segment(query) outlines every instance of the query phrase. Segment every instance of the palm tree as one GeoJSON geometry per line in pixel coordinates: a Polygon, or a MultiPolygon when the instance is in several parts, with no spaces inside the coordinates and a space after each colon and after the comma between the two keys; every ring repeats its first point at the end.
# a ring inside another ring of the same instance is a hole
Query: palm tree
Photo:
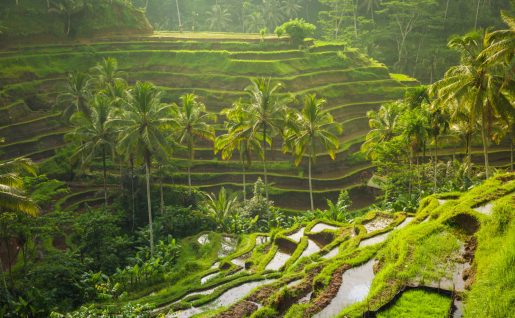
{"type": "Polygon", "coordinates": [[[174,119],[174,123],[176,128],[177,139],[180,144],[186,145],[189,154],[188,175],[188,181],[189,191],[191,195],[191,166],[194,159],[195,141],[196,143],[197,138],[214,141],[216,136],[214,127],[208,123],[212,121],[216,121],[216,115],[211,113],[206,112],[206,106],[201,102],[197,101],[197,96],[193,94],[186,94],[180,97],[181,105],[175,107],[175,111],[176,115],[174,119]]]}
{"type": "Polygon", "coordinates": [[[262,0],[261,9],[261,16],[263,17],[266,27],[270,30],[274,30],[275,26],[279,25],[282,19],[283,19],[282,12],[279,0],[262,0]]]}
{"type": "Polygon", "coordinates": [[[57,105],[64,105],[65,107],[63,114],[67,119],[75,112],[82,112],[87,115],[89,114],[88,101],[91,95],[91,84],[89,76],[87,74],[79,72],[73,72],[68,74],[68,79],[63,92],[57,96],[57,105]]]}
{"type": "Polygon", "coordinates": [[[207,21],[209,25],[210,30],[221,31],[225,31],[231,21],[231,15],[228,10],[224,8],[219,4],[212,5],[211,11],[207,11],[207,17],[208,15],[207,21]]]}
{"type": "Polygon", "coordinates": [[[228,196],[226,191],[224,187],[222,187],[217,197],[213,194],[206,194],[206,208],[207,212],[215,221],[219,230],[225,232],[229,229],[227,226],[227,220],[235,211],[234,207],[237,201],[237,197],[233,195],[234,196],[228,196]]]}
{"type": "Polygon", "coordinates": [[[255,11],[250,14],[246,16],[244,20],[245,30],[250,33],[256,33],[260,31],[265,25],[265,23],[262,16],[260,12],[255,11]]]}
{"type": "Polygon", "coordinates": [[[513,118],[513,108],[507,95],[498,93],[503,90],[505,81],[504,74],[499,66],[485,63],[485,57],[480,52],[489,48],[487,33],[480,34],[474,32],[461,37],[456,37],[449,42],[449,46],[461,53],[461,65],[451,67],[446,73],[443,79],[435,83],[432,88],[437,94],[440,104],[444,105],[456,100],[462,103],[471,103],[469,121],[474,122],[479,119],[481,126],[481,131],[486,177],[490,177],[490,171],[488,153],[488,134],[497,118],[513,118]]]}
{"type": "Polygon", "coordinates": [[[302,5],[301,5],[299,0],[283,0],[281,3],[281,11],[284,12],[287,18],[292,19],[297,18],[298,16],[299,11],[302,10],[302,5]]]}
{"type": "Polygon", "coordinates": [[[323,107],[326,103],[326,99],[318,99],[315,94],[311,94],[304,97],[304,105],[295,122],[291,127],[290,133],[287,139],[287,144],[291,145],[292,150],[296,156],[296,165],[300,164],[304,155],[308,154],[308,175],[310,196],[311,210],[314,211],[314,207],[312,183],[312,166],[316,159],[317,145],[322,145],[324,150],[328,152],[329,156],[334,160],[336,155],[335,151],[339,148],[339,141],[336,135],[342,133],[342,128],[340,124],[334,122],[332,115],[329,112],[323,111],[323,107]]]}
{"type": "Polygon", "coordinates": [[[437,107],[433,106],[430,110],[430,135],[432,135],[434,139],[435,151],[434,164],[433,162],[434,170],[434,183],[433,192],[436,192],[437,186],[437,173],[438,151],[438,138],[441,134],[445,133],[448,129],[450,124],[449,119],[446,113],[444,113],[442,109],[437,107]]]}
{"type": "Polygon", "coordinates": [[[71,118],[71,122],[75,129],[66,136],[72,139],[78,141],[80,145],[75,154],[81,154],[83,159],[82,165],[92,162],[99,151],[102,157],[103,171],[104,202],[106,207],[108,203],[107,180],[107,172],[106,161],[108,153],[113,152],[114,146],[115,132],[114,127],[108,123],[113,118],[113,110],[111,106],[111,99],[103,94],[98,94],[93,98],[89,116],[81,112],[75,113],[71,118]]]}
{"type": "Polygon", "coordinates": [[[104,59],[94,67],[91,70],[92,75],[92,79],[96,86],[100,90],[105,90],[110,91],[111,87],[115,86],[115,82],[124,82],[123,77],[124,73],[118,70],[118,61],[114,58],[109,57],[104,59]]]}
{"type": "Polygon", "coordinates": [[[381,106],[378,111],[371,111],[367,112],[367,116],[369,119],[369,126],[371,130],[367,135],[364,143],[361,148],[368,158],[375,159],[377,154],[375,153],[376,146],[384,142],[390,141],[396,134],[399,124],[399,118],[401,106],[398,102],[393,102],[381,106]]]}
{"type": "Polygon", "coordinates": [[[247,112],[252,124],[252,135],[262,141],[262,155],[264,174],[264,179],[266,199],[268,200],[268,193],[267,170],[266,164],[267,162],[267,144],[272,146],[272,138],[280,126],[284,117],[283,113],[286,111],[288,101],[279,97],[278,93],[282,86],[281,84],[272,85],[270,78],[261,78],[252,80],[252,84],[245,89],[249,97],[249,104],[245,106],[245,112],[247,112]]]}
{"type": "Polygon", "coordinates": [[[126,109],[122,114],[121,118],[114,121],[119,130],[118,146],[122,153],[132,152],[134,159],[142,159],[145,166],[148,215],[149,225],[151,255],[153,255],[154,247],[152,215],[150,184],[150,174],[152,162],[152,157],[167,158],[170,149],[169,142],[166,137],[164,128],[172,122],[172,105],[161,104],[161,92],[157,90],[155,86],[147,82],[137,82],[134,88],[130,90],[127,98],[126,109]]]}
{"type": "MultiPolygon", "coordinates": [[[[0,213],[9,212],[21,212],[32,216],[36,216],[39,210],[37,206],[30,197],[25,194],[23,180],[21,175],[25,173],[35,174],[34,166],[30,160],[23,158],[19,158],[17,159],[0,162],[0,213]]],[[[5,279],[1,257],[0,254],[0,275],[2,276],[3,286],[7,291],[7,284],[5,279]]],[[[0,143],[4,142],[0,139],[0,143]]]]}
{"type": "Polygon", "coordinates": [[[225,125],[227,133],[217,137],[215,143],[215,154],[221,152],[223,160],[230,160],[236,148],[238,150],[243,171],[242,175],[243,181],[243,200],[246,201],[246,167],[251,166],[252,154],[256,152],[261,153],[261,146],[259,140],[253,135],[251,122],[247,112],[244,111],[244,105],[240,102],[236,102],[232,108],[223,110],[222,113],[227,118],[225,125]]]}
{"type": "Polygon", "coordinates": [[[23,180],[21,176],[23,173],[35,174],[34,166],[30,160],[22,158],[21,158],[0,162],[0,213],[10,211],[17,212],[21,212],[32,216],[36,216],[39,210],[36,204],[25,194],[23,180]]]}

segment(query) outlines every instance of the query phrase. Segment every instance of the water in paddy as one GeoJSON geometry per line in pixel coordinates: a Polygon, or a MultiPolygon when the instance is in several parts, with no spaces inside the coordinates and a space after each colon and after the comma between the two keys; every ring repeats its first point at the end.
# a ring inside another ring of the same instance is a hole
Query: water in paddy
{"type": "Polygon", "coordinates": [[[263,236],[259,235],[261,236],[256,236],[256,246],[258,246],[266,243],[271,239],[267,236],[263,236]]]}
{"type": "Polygon", "coordinates": [[[474,210],[478,212],[487,215],[491,215],[492,213],[493,205],[494,204],[490,202],[486,204],[481,206],[475,207],[474,210]]]}
{"type": "Polygon", "coordinates": [[[449,200],[442,199],[438,199],[439,204],[442,205],[448,201],[449,200]]]}
{"type": "Polygon", "coordinates": [[[332,300],[331,303],[320,312],[313,316],[315,318],[329,318],[336,317],[342,310],[351,305],[367,298],[374,275],[373,269],[374,261],[373,259],[358,267],[345,271],[342,277],[342,284],[336,295],[332,300]]]}
{"type": "Polygon", "coordinates": [[[201,283],[202,285],[206,283],[206,282],[219,275],[219,272],[216,272],[205,276],[201,278],[201,283]]]}
{"type": "MultiPolygon", "coordinates": [[[[363,247],[372,245],[380,243],[386,240],[386,239],[389,235],[392,231],[388,232],[365,239],[360,242],[359,247],[363,247]]],[[[407,217],[402,223],[398,225],[395,229],[400,229],[408,225],[414,218],[412,217],[407,217]]]]}
{"type": "Polygon", "coordinates": [[[208,244],[210,241],[208,235],[209,234],[204,234],[199,237],[198,238],[197,240],[199,244],[204,245],[208,244]]]}
{"type": "Polygon", "coordinates": [[[339,252],[339,247],[336,247],[334,248],[326,254],[321,257],[324,259],[330,259],[337,256],[339,252]]]}
{"type": "Polygon", "coordinates": [[[405,227],[406,226],[412,221],[413,221],[414,217],[406,217],[406,219],[400,224],[396,227],[396,229],[400,229],[405,227]]]}
{"type": "Polygon", "coordinates": [[[337,230],[338,228],[334,226],[329,225],[324,223],[319,223],[315,225],[311,230],[312,233],[316,233],[321,232],[325,230],[337,230]]]}
{"type": "Polygon", "coordinates": [[[365,224],[364,225],[365,228],[367,232],[368,233],[383,229],[387,227],[392,221],[392,219],[379,216],[375,218],[371,221],[365,224]]]}
{"type": "Polygon", "coordinates": [[[215,309],[219,307],[227,307],[232,305],[244,298],[245,296],[255,288],[275,281],[276,280],[271,280],[267,279],[269,280],[256,281],[243,284],[230,289],[223,293],[218,298],[202,307],[194,307],[173,313],[166,316],[169,318],[187,318],[192,316],[206,311],[215,309]]]}
{"type": "Polygon", "coordinates": [[[222,258],[228,255],[234,251],[237,243],[236,240],[230,237],[223,237],[222,240],[221,245],[221,249],[219,250],[218,257],[222,258]]]}
{"type": "Polygon", "coordinates": [[[386,233],[385,233],[378,235],[372,237],[361,241],[359,245],[359,247],[364,247],[369,246],[380,243],[386,240],[386,239],[390,233],[388,232],[386,233]]]}
{"type": "Polygon", "coordinates": [[[278,250],[272,260],[269,262],[265,268],[265,270],[272,270],[276,271],[280,269],[286,262],[290,257],[291,255],[288,254],[280,251],[281,250],[278,250]]]}
{"type": "Polygon", "coordinates": [[[302,228],[293,234],[292,234],[288,236],[287,237],[298,243],[304,235],[305,228],[304,227],[302,228]]]}
{"type": "Polygon", "coordinates": [[[306,257],[318,252],[320,249],[316,243],[309,239],[308,240],[308,244],[299,258],[306,257]]]}
{"type": "Polygon", "coordinates": [[[454,304],[454,310],[452,314],[452,318],[459,318],[463,317],[463,302],[460,300],[456,299],[455,298],[453,302],[454,304]]]}
{"type": "Polygon", "coordinates": [[[245,267],[245,259],[239,258],[234,258],[236,259],[232,259],[231,262],[235,265],[241,267],[245,267]]]}

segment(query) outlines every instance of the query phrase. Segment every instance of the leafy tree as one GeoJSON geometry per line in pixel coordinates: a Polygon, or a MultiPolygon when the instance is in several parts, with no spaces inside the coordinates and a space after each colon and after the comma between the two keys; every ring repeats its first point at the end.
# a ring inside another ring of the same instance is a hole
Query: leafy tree
{"type": "Polygon", "coordinates": [[[75,112],[81,112],[87,115],[89,115],[88,103],[91,96],[91,84],[89,76],[87,74],[79,72],[73,72],[68,74],[68,79],[63,91],[57,98],[57,104],[66,106],[63,113],[66,118],[69,118],[75,112]]]}
{"type": "Polygon", "coordinates": [[[8,211],[13,212],[22,212],[34,216],[38,213],[38,208],[31,198],[26,195],[25,192],[22,175],[27,173],[34,175],[35,171],[34,166],[30,160],[21,158],[0,162],[0,213],[8,211]]]}
{"type": "Polygon", "coordinates": [[[513,108],[508,96],[502,93],[505,81],[504,74],[497,65],[491,65],[485,64],[485,59],[481,52],[492,44],[487,42],[487,33],[470,33],[462,37],[456,37],[449,42],[449,46],[461,53],[461,64],[450,68],[443,79],[434,84],[433,91],[437,93],[440,105],[445,105],[454,101],[470,104],[470,116],[468,120],[472,123],[478,120],[481,124],[481,130],[486,176],[490,177],[490,171],[488,155],[488,132],[498,118],[513,118],[513,108]]]}
{"type": "Polygon", "coordinates": [[[398,102],[382,105],[378,111],[371,111],[367,112],[367,116],[369,119],[369,126],[371,129],[367,135],[365,141],[362,146],[362,152],[363,150],[370,159],[377,159],[376,147],[384,142],[390,141],[395,135],[397,131],[399,123],[399,118],[401,107],[398,102]]]}
{"type": "Polygon", "coordinates": [[[317,98],[315,94],[311,94],[304,97],[304,106],[301,111],[294,120],[286,143],[292,146],[292,151],[296,157],[295,163],[298,165],[302,160],[304,155],[308,155],[308,175],[311,210],[314,210],[312,182],[312,166],[315,162],[317,153],[317,146],[322,144],[323,150],[327,151],[330,157],[334,160],[336,155],[336,151],[339,147],[339,141],[337,135],[342,132],[342,126],[336,123],[329,112],[323,110],[326,100],[317,98]]]}
{"type": "Polygon", "coordinates": [[[167,157],[169,150],[169,142],[166,138],[164,128],[172,122],[172,105],[161,104],[161,92],[157,90],[155,86],[150,83],[144,82],[137,82],[134,88],[130,90],[127,100],[126,109],[121,115],[120,119],[114,121],[119,130],[118,147],[123,153],[132,152],[135,160],[142,159],[145,166],[148,216],[149,223],[150,243],[150,251],[153,256],[154,247],[151,200],[150,181],[150,173],[152,162],[152,157],[164,158],[167,157]]]}
{"type": "Polygon", "coordinates": [[[340,222],[344,222],[348,221],[347,215],[352,204],[351,199],[347,191],[342,190],[339,194],[336,204],[331,201],[332,200],[327,200],[328,208],[324,214],[328,219],[340,222]]]}
{"type": "Polygon", "coordinates": [[[223,232],[227,232],[230,230],[229,226],[230,222],[229,219],[231,219],[236,211],[235,206],[237,202],[237,197],[234,195],[228,195],[224,187],[222,187],[219,192],[217,197],[215,194],[206,194],[205,210],[215,221],[217,225],[217,228],[223,232]]]}
{"type": "Polygon", "coordinates": [[[222,31],[226,30],[231,21],[231,16],[228,10],[224,8],[219,4],[212,5],[211,11],[206,12],[208,17],[207,20],[210,30],[222,31]]]}
{"type": "Polygon", "coordinates": [[[189,162],[188,169],[188,184],[190,193],[191,195],[191,168],[194,158],[195,143],[199,138],[202,139],[214,141],[215,137],[215,132],[214,127],[209,123],[216,120],[216,115],[206,112],[206,108],[205,105],[197,100],[197,96],[193,94],[188,94],[181,96],[181,104],[174,110],[176,115],[174,119],[174,123],[176,131],[177,139],[179,142],[187,147],[189,156],[188,157],[189,162]]]}
{"type": "Polygon", "coordinates": [[[290,19],[296,18],[298,17],[298,13],[302,10],[302,5],[301,5],[299,0],[283,0],[281,4],[281,11],[284,12],[286,17],[290,19]]]}
{"type": "Polygon", "coordinates": [[[272,146],[272,138],[275,134],[277,130],[281,125],[284,117],[283,113],[288,109],[286,108],[288,101],[278,96],[278,92],[282,88],[282,84],[272,84],[271,79],[261,78],[252,80],[252,84],[245,89],[249,98],[249,104],[245,106],[246,115],[250,120],[252,132],[252,138],[259,138],[262,143],[262,157],[264,169],[264,181],[265,195],[268,201],[268,193],[267,170],[266,164],[267,162],[267,144],[272,146]]]}
{"type": "Polygon", "coordinates": [[[235,150],[239,151],[239,157],[242,167],[243,189],[243,200],[246,201],[246,167],[250,166],[252,161],[252,154],[257,153],[261,154],[261,146],[259,141],[253,133],[252,129],[251,118],[248,112],[245,112],[244,105],[240,102],[236,102],[232,108],[223,110],[222,114],[226,116],[225,126],[228,132],[217,137],[215,143],[215,154],[221,151],[222,159],[225,160],[230,160],[235,150]]]}
{"type": "Polygon", "coordinates": [[[110,125],[113,115],[110,98],[102,94],[98,94],[93,99],[88,116],[81,112],[76,113],[71,117],[71,122],[74,127],[73,131],[66,136],[72,140],[77,141],[80,145],[75,154],[82,154],[82,165],[91,163],[100,151],[102,159],[104,195],[104,201],[106,208],[108,203],[107,178],[107,169],[106,162],[108,154],[113,152],[114,148],[115,131],[114,126],[110,125]]]}
{"type": "Polygon", "coordinates": [[[65,32],[66,36],[70,36],[72,29],[72,23],[75,17],[82,12],[85,8],[85,4],[84,0],[58,0],[51,2],[51,7],[49,8],[49,12],[55,13],[63,17],[65,25],[65,32]]]}
{"type": "MultiPolygon", "coordinates": [[[[285,31],[284,33],[288,34],[295,45],[301,44],[305,38],[310,36],[314,34],[316,27],[312,24],[308,23],[302,19],[296,19],[283,23],[279,28],[285,31]]],[[[276,31],[277,34],[277,28],[276,31]]]]}
{"type": "MultiPolygon", "coordinates": [[[[116,59],[109,57],[102,59],[101,62],[91,69],[92,77],[92,81],[96,86],[97,90],[104,90],[110,93],[114,88],[114,92],[117,92],[117,88],[115,85],[120,82],[119,86],[122,86],[124,81],[124,73],[118,69],[118,63],[116,59]]],[[[116,97],[122,94],[112,94],[116,97]]]]}

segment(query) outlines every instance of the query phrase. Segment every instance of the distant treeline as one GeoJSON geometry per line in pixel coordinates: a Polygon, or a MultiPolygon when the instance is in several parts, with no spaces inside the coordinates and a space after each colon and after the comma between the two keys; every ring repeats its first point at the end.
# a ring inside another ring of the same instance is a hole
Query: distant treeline
{"type": "Polygon", "coordinates": [[[432,82],[440,78],[448,67],[459,62],[457,55],[446,47],[449,37],[455,34],[463,34],[476,28],[501,27],[500,11],[504,10],[513,15],[515,8],[515,1],[510,0],[319,0],[130,0],[136,7],[147,8],[147,16],[156,30],[212,31],[243,32],[258,32],[265,27],[271,34],[275,27],[292,18],[302,18],[318,26],[318,37],[330,40],[336,39],[346,41],[351,45],[360,48],[373,57],[385,63],[397,72],[411,75],[426,83],[432,82]]]}

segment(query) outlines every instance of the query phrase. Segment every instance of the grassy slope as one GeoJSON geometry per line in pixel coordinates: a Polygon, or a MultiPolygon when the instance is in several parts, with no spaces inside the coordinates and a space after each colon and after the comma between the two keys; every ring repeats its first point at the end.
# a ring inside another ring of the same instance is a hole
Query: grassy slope
{"type": "MultiPolygon", "coordinates": [[[[214,233],[209,234],[213,243],[200,248],[196,240],[197,236],[183,240],[181,244],[184,248],[177,270],[161,283],[130,294],[125,301],[151,303],[166,312],[173,308],[178,310],[208,303],[226,290],[249,281],[260,280],[271,275],[279,279],[268,288],[261,291],[262,297],[259,302],[265,306],[262,312],[280,311],[287,317],[309,317],[318,310],[321,303],[331,288],[335,273],[364,263],[371,259],[377,259],[376,274],[367,299],[343,310],[338,317],[361,317],[364,311],[380,308],[405,286],[430,285],[452,276],[452,269],[460,260],[460,245],[473,236],[477,238],[477,248],[470,275],[473,279],[471,287],[461,294],[465,301],[465,317],[510,317],[514,292],[513,247],[515,225],[513,215],[514,208],[515,174],[508,174],[493,178],[465,193],[452,193],[426,197],[413,219],[404,229],[395,230],[384,243],[358,248],[359,241],[390,231],[405,220],[406,214],[373,212],[355,220],[352,224],[323,221],[338,227],[336,231],[324,231],[334,238],[318,253],[299,259],[300,255],[307,245],[306,236],[297,243],[291,241],[287,236],[299,230],[300,226],[285,230],[276,230],[268,234],[273,242],[255,247],[256,234],[240,236],[238,248],[230,255],[217,261],[229,265],[225,271],[209,267],[217,260],[216,253],[220,236],[214,233]],[[296,246],[285,266],[278,272],[263,271],[266,265],[286,240],[296,246]],[[390,217],[392,223],[384,229],[367,234],[363,225],[378,217],[390,217]],[[466,225],[456,221],[465,214],[478,221],[481,229],[476,234],[466,231],[466,225]],[[236,268],[229,260],[246,255],[247,270],[233,274],[236,268]],[[494,210],[491,216],[478,213],[471,208],[494,201],[494,210]],[[209,295],[197,295],[168,306],[192,291],[205,290],[216,286],[215,292],[209,295]],[[314,290],[314,295],[307,304],[296,305],[295,301],[304,296],[309,290],[314,290]],[[204,285],[200,285],[200,278],[216,272],[222,273],[204,285]],[[339,255],[329,260],[320,257],[334,248],[339,248],[339,255]],[[288,283],[303,278],[303,283],[286,287],[288,283]],[[191,269],[186,275],[182,268],[187,265],[191,269]],[[438,199],[451,200],[441,205],[438,199]],[[210,250],[199,257],[198,251],[210,250]],[[353,231],[358,235],[350,236],[353,231]]],[[[387,311],[380,313],[380,317],[443,317],[450,307],[451,300],[445,296],[415,290],[404,293],[387,311]]],[[[214,317],[225,309],[215,309],[198,317],[214,317]]],[[[321,221],[317,220],[304,225],[308,237],[314,225],[321,221]]],[[[98,305],[110,307],[120,306],[119,302],[98,305]]]]}

